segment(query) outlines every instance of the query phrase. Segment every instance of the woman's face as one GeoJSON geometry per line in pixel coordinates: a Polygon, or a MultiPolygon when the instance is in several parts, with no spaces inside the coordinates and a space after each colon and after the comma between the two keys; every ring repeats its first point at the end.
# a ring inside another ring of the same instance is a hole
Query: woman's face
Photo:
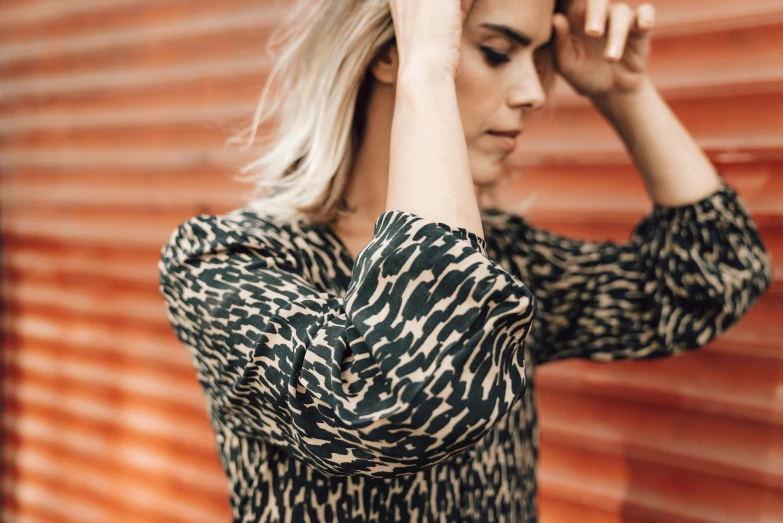
{"type": "MultiPolygon", "coordinates": [[[[499,130],[522,129],[529,113],[540,108],[546,99],[539,72],[547,60],[547,52],[538,50],[551,39],[554,0],[477,0],[463,27],[461,63],[456,80],[458,103],[466,139],[473,181],[477,186],[490,185],[497,181],[503,170],[503,162],[512,150],[488,131],[499,130]],[[520,41],[488,26],[504,26],[520,36],[520,41]]],[[[515,138],[518,145],[521,134],[515,138]]]]}

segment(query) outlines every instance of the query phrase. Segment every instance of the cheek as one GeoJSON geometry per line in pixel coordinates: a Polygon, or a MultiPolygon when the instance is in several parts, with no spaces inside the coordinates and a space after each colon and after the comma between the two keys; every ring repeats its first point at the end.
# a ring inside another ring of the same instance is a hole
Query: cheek
{"type": "Polygon", "coordinates": [[[469,145],[471,141],[477,139],[493,126],[493,118],[498,109],[497,90],[485,78],[481,80],[463,77],[461,81],[457,82],[457,98],[459,110],[464,132],[469,145]]]}
{"type": "Polygon", "coordinates": [[[482,53],[472,44],[467,49],[463,48],[462,61],[460,67],[460,72],[455,79],[456,94],[462,123],[468,145],[482,137],[493,125],[497,125],[497,114],[501,109],[504,102],[502,98],[502,78],[499,73],[488,65],[482,53]]]}

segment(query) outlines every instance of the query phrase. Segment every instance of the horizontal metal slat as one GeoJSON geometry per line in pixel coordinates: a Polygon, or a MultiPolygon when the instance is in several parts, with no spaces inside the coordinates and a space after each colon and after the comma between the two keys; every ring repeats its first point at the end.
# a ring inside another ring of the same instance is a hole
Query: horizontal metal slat
{"type": "Polygon", "coordinates": [[[215,452],[207,456],[194,456],[193,460],[188,459],[183,452],[170,452],[168,447],[161,445],[145,447],[117,440],[113,437],[100,439],[81,432],[77,427],[32,420],[25,417],[17,420],[18,430],[4,448],[3,453],[13,459],[15,452],[27,449],[38,449],[71,465],[81,464],[78,468],[92,468],[95,475],[109,477],[111,482],[119,480],[126,474],[129,484],[144,488],[157,482],[166,491],[182,491],[191,501],[204,496],[214,495],[227,487],[228,481],[222,468],[213,466],[218,460],[215,452]],[[64,429],[68,432],[58,432],[64,429]]]}
{"type": "Polygon", "coordinates": [[[3,89],[0,93],[0,101],[4,104],[21,98],[50,96],[60,94],[87,96],[91,93],[116,89],[125,90],[132,88],[136,90],[147,87],[165,85],[167,89],[171,89],[171,84],[177,83],[190,84],[203,80],[211,80],[218,77],[228,77],[235,78],[239,75],[256,75],[269,69],[272,64],[268,57],[261,55],[227,60],[221,59],[210,62],[201,62],[194,64],[172,64],[163,68],[149,69],[144,71],[136,70],[127,71],[91,72],[66,76],[58,76],[55,81],[42,81],[38,78],[5,81],[3,89]]]}
{"type": "MultiPolygon", "coordinates": [[[[546,492],[539,492],[537,499],[539,514],[539,521],[544,522],[554,522],[605,523],[659,523],[650,519],[634,518],[622,513],[621,506],[614,510],[607,510],[585,503],[580,503],[579,500],[557,497],[557,493],[551,494],[546,492]]],[[[704,523],[700,521],[696,523],[704,523]]]]}
{"type": "MultiPolygon", "coordinates": [[[[783,105],[779,94],[739,96],[729,98],[709,98],[684,102],[671,102],[671,108],[700,145],[713,158],[722,163],[780,160],[783,156],[783,105]]],[[[528,125],[518,147],[508,159],[510,165],[553,164],[629,163],[630,158],[620,138],[593,107],[573,107],[539,113],[528,125]]]]}
{"type": "Polygon", "coordinates": [[[258,5],[258,0],[224,0],[220,2],[205,2],[201,0],[114,0],[110,3],[103,0],[81,0],[69,2],[62,2],[58,0],[42,0],[32,3],[28,0],[5,0],[0,17],[0,43],[64,36],[77,32],[86,33],[105,30],[108,26],[118,31],[135,26],[168,23],[202,13],[218,14],[225,11],[246,9],[249,5],[258,5]]]}
{"type": "MultiPolygon", "coordinates": [[[[56,123],[62,115],[78,113],[94,120],[101,113],[116,114],[120,111],[137,110],[150,115],[157,110],[164,112],[199,107],[203,114],[204,108],[230,106],[241,104],[256,105],[264,88],[268,73],[266,69],[257,67],[252,63],[238,64],[239,70],[212,70],[209,65],[192,70],[176,71],[170,76],[159,77],[154,70],[129,86],[115,85],[109,89],[99,85],[93,90],[87,81],[85,85],[86,92],[67,89],[52,93],[5,99],[0,95],[0,115],[9,118],[39,114],[50,114],[56,123]],[[197,78],[189,78],[188,74],[195,74],[197,78]]],[[[120,121],[130,118],[121,116],[120,121]]],[[[250,125],[252,117],[245,124],[250,125]]]]}
{"type": "MultiPolygon", "coordinates": [[[[75,519],[82,523],[102,523],[110,520],[112,515],[103,504],[67,492],[67,483],[53,488],[51,481],[42,480],[32,481],[28,478],[32,475],[23,469],[13,468],[14,479],[4,475],[2,486],[2,497],[11,501],[13,511],[17,514],[27,518],[39,518],[33,521],[52,523],[71,522],[75,519]]],[[[6,464],[3,459],[3,467],[6,471],[10,465],[6,464]]]]}
{"type": "Polygon", "coordinates": [[[609,398],[583,393],[578,395],[547,389],[536,396],[539,406],[547,414],[541,418],[541,437],[544,442],[554,441],[563,445],[583,449],[587,453],[596,452],[616,455],[684,469],[697,473],[739,480],[772,488],[783,489],[783,440],[778,436],[783,429],[775,425],[685,409],[675,409],[642,404],[621,398],[609,398]]]}
{"type": "Polygon", "coordinates": [[[739,521],[767,520],[774,521],[783,513],[783,500],[778,496],[779,490],[761,487],[740,481],[708,476],[669,466],[643,462],[632,458],[585,452],[550,441],[546,451],[542,450],[539,471],[541,488],[551,496],[583,501],[595,506],[634,517],[677,523],[688,521],[708,521],[716,523],[735,523],[739,521]]]}
{"type": "Polygon", "coordinates": [[[108,284],[126,285],[158,285],[156,270],[152,268],[157,266],[161,253],[149,250],[142,254],[121,250],[107,253],[108,249],[101,253],[87,247],[76,249],[51,249],[30,243],[16,242],[11,245],[5,244],[7,249],[2,264],[10,279],[12,274],[20,274],[28,269],[32,274],[43,274],[51,277],[72,278],[81,278],[90,277],[104,281],[108,284]]]}
{"type": "MultiPolygon", "coordinates": [[[[6,372],[22,375],[29,373],[35,374],[42,380],[49,379],[53,387],[69,391],[79,388],[79,384],[90,386],[96,397],[103,397],[108,403],[121,399],[125,402],[138,400],[148,403],[157,401],[161,409],[174,410],[201,416],[205,409],[203,394],[192,367],[184,365],[178,369],[171,368],[161,369],[152,362],[134,358],[129,354],[120,354],[103,351],[87,351],[80,347],[62,343],[41,342],[27,337],[14,344],[14,352],[6,350],[3,359],[6,372]]],[[[169,350],[187,351],[176,342],[169,350]]]]}
{"type": "Polygon", "coordinates": [[[5,284],[4,294],[12,297],[20,305],[10,307],[11,311],[19,310],[25,313],[26,305],[48,306],[50,311],[58,310],[67,311],[71,314],[95,314],[95,319],[111,320],[110,318],[125,319],[125,324],[129,321],[139,321],[154,325],[160,325],[165,319],[165,307],[157,288],[149,288],[134,290],[124,290],[91,284],[90,282],[79,283],[73,282],[54,285],[44,282],[13,281],[5,284]],[[112,296],[122,295],[122,299],[111,301],[112,296]]]}
{"type": "MultiPolygon", "coordinates": [[[[753,26],[767,23],[783,21],[783,6],[776,0],[750,0],[740,3],[733,0],[716,0],[708,2],[701,2],[697,1],[685,2],[677,0],[655,0],[654,4],[656,8],[656,34],[670,36],[700,32],[711,32],[724,31],[739,27],[753,26]]],[[[632,4],[640,4],[643,0],[632,0],[632,4]]]]}
{"type": "Polygon", "coordinates": [[[4,452],[12,458],[16,449],[34,447],[50,450],[55,454],[61,455],[66,462],[72,453],[76,460],[81,460],[97,468],[104,462],[106,475],[122,475],[126,470],[130,479],[145,476],[156,477],[165,482],[178,485],[185,491],[192,489],[205,495],[214,494],[226,488],[228,482],[225,473],[219,466],[215,467],[217,456],[216,452],[204,453],[194,453],[192,448],[179,449],[170,441],[128,438],[119,441],[113,433],[96,434],[91,427],[30,415],[26,412],[10,422],[4,421],[5,429],[14,434],[4,452]]]}
{"type": "MultiPolygon", "coordinates": [[[[2,416],[7,427],[11,427],[20,424],[41,422],[57,426],[59,431],[73,430],[90,434],[94,437],[106,441],[113,441],[119,432],[130,435],[134,444],[140,448],[165,449],[168,459],[185,462],[195,467],[202,467],[206,471],[211,470],[213,475],[218,475],[221,470],[217,455],[215,439],[206,413],[197,417],[191,415],[183,416],[176,412],[170,416],[164,412],[159,418],[168,422],[171,427],[158,424],[142,427],[135,427],[132,420],[100,417],[92,411],[99,409],[107,409],[106,405],[93,402],[75,406],[41,402],[38,398],[54,393],[47,388],[46,382],[42,384],[39,392],[27,393],[31,391],[37,391],[38,384],[34,376],[4,389],[9,393],[23,392],[24,396],[16,397],[6,393],[6,405],[2,416]],[[176,424],[181,424],[182,430],[194,428],[194,433],[180,434],[176,433],[176,424]],[[93,410],[85,412],[82,407],[93,410]]],[[[14,438],[13,433],[9,429],[7,439],[14,438]]],[[[135,404],[133,408],[140,411],[139,406],[135,404]]],[[[152,421],[159,419],[153,416],[152,421]]]]}
{"type": "Polygon", "coordinates": [[[105,403],[102,398],[97,397],[89,391],[77,390],[64,395],[53,389],[44,377],[40,379],[32,375],[22,377],[8,376],[13,383],[3,383],[3,395],[6,400],[3,416],[15,414],[19,416],[22,411],[38,412],[42,416],[54,418],[58,415],[76,418],[83,425],[92,423],[101,425],[108,431],[115,430],[124,433],[147,436],[161,441],[165,440],[173,442],[179,445],[202,449],[206,452],[214,448],[214,435],[206,413],[198,418],[190,414],[180,415],[178,411],[162,410],[152,402],[143,405],[143,398],[119,410],[105,403]]]}
{"type": "MultiPolygon", "coordinates": [[[[499,194],[499,204],[509,205],[535,195],[535,199],[526,214],[535,214],[552,218],[558,215],[563,217],[576,216],[583,212],[603,212],[644,213],[652,209],[652,204],[641,175],[635,165],[629,163],[624,165],[593,165],[589,166],[563,165],[537,165],[524,168],[519,179],[499,194]]],[[[737,191],[751,213],[777,214],[783,207],[783,162],[755,163],[718,163],[714,166],[728,184],[737,191]]]]}
{"type": "Polygon", "coordinates": [[[783,389],[779,380],[783,373],[783,364],[780,360],[748,357],[742,358],[714,351],[706,352],[697,350],[690,353],[655,361],[628,361],[614,362],[610,365],[589,361],[570,361],[541,366],[538,370],[538,387],[578,393],[582,391],[610,397],[626,398],[651,404],[672,407],[681,407],[745,419],[772,423],[783,424],[783,411],[780,400],[783,389]]]}
{"type": "Polygon", "coordinates": [[[77,32],[59,37],[49,37],[7,42],[0,50],[0,65],[5,65],[2,74],[17,77],[23,77],[34,71],[44,72],[51,67],[67,73],[61,66],[69,64],[77,69],[94,69],[96,65],[121,68],[119,65],[132,66],[133,57],[150,57],[150,51],[154,51],[156,63],[199,60],[203,58],[199,53],[186,53],[185,49],[195,47],[209,55],[216,50],[200,45],[205,42],[233,53],[250,52],[249,46],[263,52],[271,31],[281,20],[288,8],[255,8],[214,13],[208,11],[197,18],[177,19],[167,24],[145,24],[121,30],[103,27],[98,32],[77,32]],[[109,54],[117,57],[112,63],[103,63],[109,54]],[[176,52],[172,54],[169,47],[173,42],[176,52]],[[228,38],[233,33],[235,40],[228,38]],[[84,61],[76,60],[80,55],[84,61]]]}
{"type": "MultiPolygon", "coordinates": [[[[20,472],[13,490],[18,491],[29,485],[49,486],[48,491],[54,491],[73,500],[90,503],[105,510],[105,516],[95,521],[147,521],[151,519],[164,517],[171,521],[196,521],[211,522],[219,519],[222,511],[217,508],[218,499],[207,497],[192,486],[185,490],[179,485],[154,476],[136,479],[118,475],[108,476],[105,469],[100,466],[100,461],[91,464],[72,453],[58,453],[52,449],[28,443],[19,448],[11,448],[3,452],[3,460],[5,467],[16,463],[20,472]],[[80,470],[80,474],[71,474],[70,467],[80,470]],[[15,451],[13,456],[7,455],[10,450],[15,451]],[[52,484],[58,485],[56,489],[51,489],[52,484]],[[67,463],[69,467],[63,467],[62,463],[67,463]]],[[[76,513],[69,510],[64,515],[83,521],[76,513]]]]}

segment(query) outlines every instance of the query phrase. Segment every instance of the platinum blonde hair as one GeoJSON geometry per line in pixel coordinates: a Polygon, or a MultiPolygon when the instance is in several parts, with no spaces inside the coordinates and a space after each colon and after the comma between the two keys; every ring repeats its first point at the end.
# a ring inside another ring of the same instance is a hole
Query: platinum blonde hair
{"type": "Polygon", "coordinates": [[[270,130],[261,141],[257,158],[240,169],[238,180],[254,182],[255,188],[245,204],[251,210],[285,220],[328,223],[351,212],[344,197],[351,169],[364,132],[368,99],[374,78],[369,69],[375,59],[395,38],[393,21],[388,0],[298,0],[280,27],[273,32],[267,44],[267,51],[276,60],[264,87],[251,126],[229,139],[233,144],[246,138],[247,148],[253,143],[260,125],[270,130]]]}
{"type": "Polygon", "coordinates": [[[275,121],[277,128],[262,139],[259,158],[243,166],[239,180],[255,182],[255,189],[247,206],[255,211],[285,219],[303,219],[327,224],[348,210],[343,196],[365,126],[367,100],[373,79],[368,67],[384,47],[394,41],[394,29],[388,0],[299,0],[281,26],[271,35],[267,48],[277,60],[267,80],[250,127],[228,140],[235,142],[248,135],[248,146],[255,140],[258,127],[275,121]]]}

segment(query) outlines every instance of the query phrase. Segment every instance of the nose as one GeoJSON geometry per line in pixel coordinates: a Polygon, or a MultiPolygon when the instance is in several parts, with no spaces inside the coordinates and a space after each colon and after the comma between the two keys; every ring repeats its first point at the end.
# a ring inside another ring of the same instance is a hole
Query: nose
{"type": "Polygon", "coordinates": [[[525,67],[520,69],[514,83],[514,87],[510,94],[509,103],[512,107],[520,106],[529,111],[535,111],[541,108],[546,102],[546,94],[538,71],[533,60],[525,62],[525,67]]]}

